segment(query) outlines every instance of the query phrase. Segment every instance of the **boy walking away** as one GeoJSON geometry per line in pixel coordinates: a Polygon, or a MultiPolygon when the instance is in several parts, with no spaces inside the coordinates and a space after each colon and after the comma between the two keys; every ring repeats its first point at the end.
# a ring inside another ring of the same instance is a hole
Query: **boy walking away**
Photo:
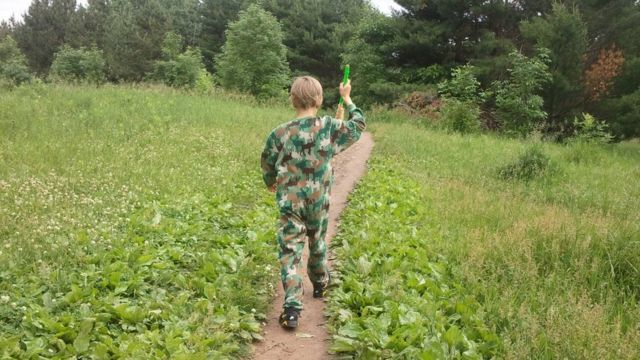
{"type": "Polygon", "coordinates": [[[273,130],[267,139],[261,160],[264,182],[271,192],[275,192],[280,214],[279,227],[277,231],[281,269],[281,278],[285,293],[284,310],[278,322],[285,328],[292,329],[298,327],[298,319],[303,308],[303,289],[300,269],[305,237],[308,238],[310,253],[306,270],[313,285],[313,298],[323,298],[330,281],[330,276],[327,266],[325,236],[328,224],[328,214],[333,174],[331,159],[357,141],[366,125],[362,111],[353,104],[350,97],[351,84],[340,85],[340,92],[349,114],[349,121],[342,121],[328,116],[318,117],[317,113],[323,101],[323,92],[321,84],[314,77],[304,76],[295,79],[291,88],[290,99],[297,113],[295,119],[279,126],[273,130]]]}

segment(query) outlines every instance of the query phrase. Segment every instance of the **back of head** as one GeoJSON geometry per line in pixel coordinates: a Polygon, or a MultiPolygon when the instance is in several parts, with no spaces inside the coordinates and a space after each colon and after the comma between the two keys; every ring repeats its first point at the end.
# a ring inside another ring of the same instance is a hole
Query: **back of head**
{"type": "Polygon", "coordinates": [[[302,76],[294,79],[293,83],[291,87],[290,98],[293,105],[296,109],[308,109],[314,107],[320,107],[323,100],[323,90],[319,81],[311,76],[302,76]]]}

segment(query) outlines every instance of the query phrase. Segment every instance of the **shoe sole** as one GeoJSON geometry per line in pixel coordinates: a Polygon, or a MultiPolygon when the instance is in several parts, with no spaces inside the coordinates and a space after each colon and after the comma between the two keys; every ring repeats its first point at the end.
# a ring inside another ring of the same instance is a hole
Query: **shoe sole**
{"type": "Polygon", "coordinates": [[[286,329],[294,329],[298,327],[298,321],[284,321],[280,323],[281,326],[286,329]]]}

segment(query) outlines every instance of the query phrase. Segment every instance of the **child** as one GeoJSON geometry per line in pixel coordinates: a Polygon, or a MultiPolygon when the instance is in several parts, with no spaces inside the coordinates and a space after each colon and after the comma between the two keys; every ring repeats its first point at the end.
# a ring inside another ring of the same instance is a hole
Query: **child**
{"type": "Polygon", "coordinates": [[[358,140],[366,126],[362,111],[353,104],[350,97],[351,84],[340,85],[340,92],[349,114],[349,121],[338,120],[328,116],[320,117],[316,115],[323,101],[323,92],[321,84],[314,77],[304,76],[295,79],[291,87],[290,99],[297,113],[295,119],[279,126],[273,130],[267,139],[261,158],[261,164],[264,182],[271,192],[275,192],[280,214],[280,220],[277,236],[281,269],[281,277],[285,293],[284,311],[280,317],[280,323],[284,328],[292,329],[298,327],[298,318],[303,307],[302,300],[303,292],[302,279],[299,272],[304,243],[304,238],[308,237],[310,253],[307,266],[307,271],[314,288],[313,298],[321,298],[325,296],[330,277],[327,266],[325,235],[327,229],[331,187],[333,182],[333,172],[330,160],[358,140]]]}

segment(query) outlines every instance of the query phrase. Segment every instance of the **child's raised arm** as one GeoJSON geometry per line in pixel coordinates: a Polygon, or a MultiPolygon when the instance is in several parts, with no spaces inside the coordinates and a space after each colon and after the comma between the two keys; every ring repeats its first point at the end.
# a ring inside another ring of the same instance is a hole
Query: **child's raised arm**
{"type": "Polygon", "coordinates": [[[366,127],[366,122],[363,114],[361,110],[354,105],[350,97],[351,85],[349,80],[346,85],[340,83],[340,92],[349,115],[349,120],[345,121],[337,119],[331,118],[331,142],[333,145],[335,150],[335,154],[342,152],[357,141],[366,127]]]}

